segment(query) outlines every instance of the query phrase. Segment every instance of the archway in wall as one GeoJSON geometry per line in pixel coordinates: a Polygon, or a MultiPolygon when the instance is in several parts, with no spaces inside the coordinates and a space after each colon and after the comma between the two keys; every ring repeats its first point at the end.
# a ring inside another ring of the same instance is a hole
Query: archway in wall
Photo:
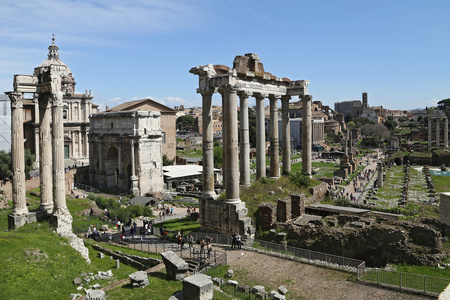
{"type": "Polygon", "coordinates": [[[117,186],[118,186],[119,180],[118,173],[118,151],[117,147],[113,146],[110,146],[107,151],[106,156],[105,162],[106,180],[106,184],[107,188],[113,188],[117,186]]]}

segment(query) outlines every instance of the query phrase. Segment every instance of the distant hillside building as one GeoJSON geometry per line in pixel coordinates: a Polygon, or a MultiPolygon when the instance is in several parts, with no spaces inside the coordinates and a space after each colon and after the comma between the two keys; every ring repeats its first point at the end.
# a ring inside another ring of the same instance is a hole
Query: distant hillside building
{"type": "Polygon", "coordinates": [[[108,109],[104,112],[113,112],[136,111],[159,111],[161,114],[161,120],[160,124],[162,133],[162,154],[167,156],[169,160],[170,159],[174,159],[176,156],[176,115],[177,111],[148,98],[146,99],[127,102],[108,109]]]}
{"type": "Polygon", "coordinates": [[[337,112],[344,115],[345,116],[350,115],[354,117],[358,117],[362,115],[363,106],[360,100],[353,100],[349,101],[335,102],[334,109],[337,112]]]}

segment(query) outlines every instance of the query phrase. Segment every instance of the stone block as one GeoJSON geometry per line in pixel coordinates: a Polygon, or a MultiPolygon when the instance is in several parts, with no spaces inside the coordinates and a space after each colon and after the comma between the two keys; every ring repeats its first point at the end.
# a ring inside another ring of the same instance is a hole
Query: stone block
{"type": "Polygon", "coordinates": [[[258,292],[265,292],[265,287],[260,285],[255,285],[257,286],[253,286],[252,291],[252,293],[256,294],[258,292]]]}
{"type": "Polygon", "coordinates": [[[105,291],[101,290],[87,290],[85,299],[88,300],[104,300],[105,298],[105,291]]]}
{"type": "Polygon", "coordinates": [[[168,252],[161,253],[162,258],[165,265],[168,276],[172,279],[177,280],[181,280],[187,276],[187,274],[189,267],[187,263],[172,251],[168,251],[168,252]]]}
{"type": "Polygon", "coordinates": [[[210,276],[199,273],[188,277],[183,280],[183,294],[186,300],[205,300],[213,298],[213,290],[214,286],[210,276]]]}
{"type": "Polygon", "coordinates": [[[82,281],[80,277],[76,277],[73,281],[73,282],[75,285],[79,285],[83,282],[82,281]]]}
{"type": "Polygon", "coordinates": [[[98,255],[99,258],[102,259],[106,256],[101,252],[99,252],[98,255]]]}
{"type": "Polygon", "coordinates": [[[239,292],[248,294],[250,290],[250,286],[249,286],[245,284],[238,284],[237,289],[239,292]]]}
{"type": "Polygon", "coordinates": [[[15,229],[21,227],[27,223],[27,215],[17,215],[9,214],[8,217],[8,228],[11,229],[15,229]]]}
{"type": "Polygon", "coordinates": [[[233,278],[234,274],[233,270],[227,270],[227,277],[229,278],[233,278]]]}
{"type": "Polygon", "coordinates": [[[220,288],[225,282],[224,279],[217,277],[213,277],[212,279],[213,283],[217,284],[220,288]]]}
{"type": "Polygon", "coordinates": [[[283,286],[282,285],[278,287],[278,292],[283,295],[286,295],[287,291],[287,289],[283,286]]]}
{"type": "Polygon", "coordinates": [[[132,288],[143,288],[149,285],[149,282],[147,273],[143,271],[138,271],[136,272],[129,275],[129,276],[131,283],[132,288]]]}
{"type": "Polygon", "coordinates": [[[237,288],[238,282],[234,280],[228,280],[227,283],[228,284],[234,287],[235,288],[237,288]]]}
{"type": "Polygon", "coordinates": [[[114,275],[113,274],[111,270],[109,270],[106,272],[98,271],[98,274],[95,276],[99,279],[103,279],[107,280],[112,279],[110,278],[114,275]]]}
{"type": "Polygon", "coordinates": [[[104,224],[103,226],[102,224],[100,231],[108,231],[108,225],[104,224]]]}

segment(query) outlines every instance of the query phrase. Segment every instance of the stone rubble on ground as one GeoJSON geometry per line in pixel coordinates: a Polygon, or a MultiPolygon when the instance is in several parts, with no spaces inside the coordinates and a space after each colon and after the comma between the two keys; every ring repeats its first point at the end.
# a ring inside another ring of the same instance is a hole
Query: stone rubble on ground
{"type": "Polygon", "coordinates": [[[131,283],[132,288],[143,288],[149,285],[149,282],[147,273],[143,271],[138,271],[129,275],[129,276],[131,283]]]}
{"type": "Polygon", "coordinates": [[[85,299],[88,300],[104,300],[105,298],[105,291],[101,290],[94,290],[88,289],[90,290],[86,290],[86,295],[85,299]]]}

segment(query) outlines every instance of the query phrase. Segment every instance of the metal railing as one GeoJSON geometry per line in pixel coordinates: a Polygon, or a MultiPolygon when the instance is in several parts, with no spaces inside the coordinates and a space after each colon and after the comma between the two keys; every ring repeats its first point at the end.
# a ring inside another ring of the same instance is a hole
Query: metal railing
{"type": "Polygon", "coordinates": [[[367,269],[363,277],[359,280],[366,282],[373,283],[382,286],[418,293],[429,294],[435,296],[440,294],[450,283],[450,279],[434,277],[424,275],[416,274],[385,270],[376,268],[377,269],[367,269]]]}
{"type": "MultiPolygon", "coordinates": [[[[261,251],[266,254],[270,254],[292,259],[302,260],[305,262],[337,269],[343,269],[346,271],[352,272],[357,274],[358,279],[363,276],[366,268],[364,261],[320,252],[294,247],[288,246],[284,244],[273,243],[260,240],[255,240],[252,246],[249,245],[245,246],[245,250],[261,251]]],[[[212,238],[212,244],[225,245],[232,245],[232,237],[228,235],[192,232],[194,239],[198,240],[202,238],[206,239],[206,235],[212,238]]],[[[242,244],[246,244],[245,239],[242,244]]]]}

